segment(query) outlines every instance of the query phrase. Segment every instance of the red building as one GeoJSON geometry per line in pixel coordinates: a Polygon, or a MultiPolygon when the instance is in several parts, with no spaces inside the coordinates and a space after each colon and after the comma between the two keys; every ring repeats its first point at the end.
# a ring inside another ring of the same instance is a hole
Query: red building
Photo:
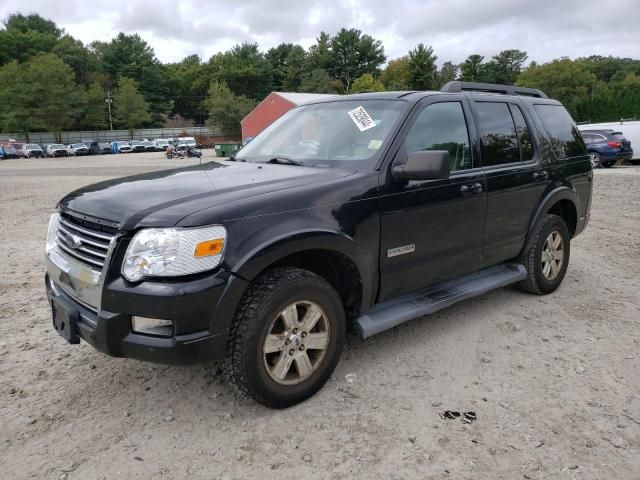
{"type": "Polygon", "coordinates": [[[248,138],[253,138],[259,133],[289,110],[304,103],[327,97],[334,96],[327,94],[301,93],[290,92],[272,92],[249,113],[241,120],[242,138],[243,142],[248,138]]]}

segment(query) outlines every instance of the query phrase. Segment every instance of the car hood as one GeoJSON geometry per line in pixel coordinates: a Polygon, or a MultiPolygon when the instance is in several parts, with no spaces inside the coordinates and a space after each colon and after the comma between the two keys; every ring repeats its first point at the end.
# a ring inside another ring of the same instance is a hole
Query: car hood
{"type": "Polygon", "coordinates": [[[118,225],[123,231],[145,226],[173,226],[183,218],[204,209],[252,197],[264,196],[274,192],[333,180],[355,173],[350,171],[307,167],[233,162],[229,161],[215,161],[201,165],[162,171],[111,180],[88,186],[70,193],[59,202],[59,209],[99,219],[106,220],[118,225]]]}

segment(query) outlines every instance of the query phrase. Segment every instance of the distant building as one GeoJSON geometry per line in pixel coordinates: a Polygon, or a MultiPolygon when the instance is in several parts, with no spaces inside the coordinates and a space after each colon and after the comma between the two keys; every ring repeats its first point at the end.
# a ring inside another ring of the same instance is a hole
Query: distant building
{"type": "Polygon", "coordinates": [[[248,114],[241,121],[242,136],[243,142],[248,138],[253,138],[259,133],[289,110],[304,103],[328,97],[335,96],[328,94],[300,93],[291,92],[272,92],[248,114]]]}

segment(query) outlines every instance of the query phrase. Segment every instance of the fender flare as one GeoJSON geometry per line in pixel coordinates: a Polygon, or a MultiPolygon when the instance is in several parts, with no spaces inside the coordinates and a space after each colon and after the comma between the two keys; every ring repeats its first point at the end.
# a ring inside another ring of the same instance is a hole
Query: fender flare
{"type": "Polygon", "coordinates": [[[577,212],[578,212],[578,196],[575,190],[567,186],[560,186],[550,191],[539,204],[529,223],[526,239],[519,255],[521,255],[530,248],[533,236],[534,233],[542,222],[547,211],[557,202],[563,200],[570,200],[577,212]]]}
{"type": "Polygon", "coordinates": [[[260,243],[247,250],[234,264],[229,270],[233,274],[249,282],[251,281],[272,264],[288,256],[308,250],[324,250],[340,254],[353,263],[360,277],[362,284],[362,306],[369,305],[373,300],[374,295],[377,290],[377,257],[373,258],[362,249],[353,238],[343,233],[328,229],[319,229],[315,228],[288,232],[277,237],[273,237],[267,242],[260,243]]]}

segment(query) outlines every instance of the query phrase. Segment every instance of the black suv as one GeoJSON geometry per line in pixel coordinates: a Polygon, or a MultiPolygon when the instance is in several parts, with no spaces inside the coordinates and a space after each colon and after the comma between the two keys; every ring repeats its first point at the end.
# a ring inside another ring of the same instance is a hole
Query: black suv
{"type": "Polygon", "coordinates": [[[589,219],[593,169],[582,138],[564,107],[537,90],[505,86],[451,82],[439,92],[388,92],[340,96],[303,105],[288,112],[228,160],[108,181],[83,188],[63,198],[50,222],[46,250],[48,268],[46,287],[56,330],[72,344],[83,339],[106,354],[172,364],[222,360],[223,370],[241,392],[270,407],[286,407],[310,397],[329,379],[340,357],[348,325],[364,338],[495,288],[513,284],[538,295],[553,292],[562,282],[568,265],[571,239],[583,231],[589,219]]]}

